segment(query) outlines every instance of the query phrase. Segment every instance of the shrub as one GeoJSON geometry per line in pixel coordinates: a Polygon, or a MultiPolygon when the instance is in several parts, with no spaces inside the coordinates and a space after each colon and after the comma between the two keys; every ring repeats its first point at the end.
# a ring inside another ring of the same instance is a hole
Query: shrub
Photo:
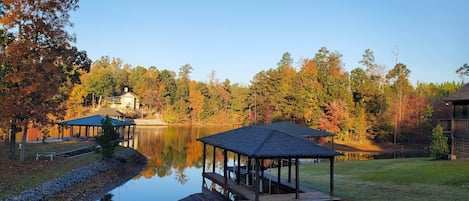
{"type": "Polygon", "coordinates": [[[114,153],[114,150],[117,146],[119,142],[119,133],[117,132],[112,124],[111,120],[112,119],[107,116],[106,117],[103,121],[103,125],[102,127],[103,133],[100,135],[96,137],[96,143],[101,146],[103,159],[107,159],[112,157],[114,153]]]}
{"type": "Polygon", "coordinates": [[[437,160],[442,159],[447,159],[449,152],[448,143],[448,139],[447,137],[443,135],[443,129],[440,125],[436,125],[438,126],[434,128],[432,132],[432,145],[431,143],[430,148],[431,156],[437,160]]]}

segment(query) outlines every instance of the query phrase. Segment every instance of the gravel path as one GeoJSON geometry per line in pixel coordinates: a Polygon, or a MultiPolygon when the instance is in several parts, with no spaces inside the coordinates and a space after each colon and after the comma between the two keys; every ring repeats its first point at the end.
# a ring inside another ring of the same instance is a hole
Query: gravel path
{"type": "Polygon", "coordinates": [[[67,173],[60,177],[47,182],[32,189],[24,191],[20,194],[7,199],[4,201],[18,201],[26,200],[30,201],[51,200],[94,200],[99,199],[99,196],[120,185],[140,173],[146,165],[146,158],[138,152],[129,148],[115,154],[115,157],[110,160],[104,161],[103,160],[97,161],[87,166],[72,170],[71,172],[67,173]]]}

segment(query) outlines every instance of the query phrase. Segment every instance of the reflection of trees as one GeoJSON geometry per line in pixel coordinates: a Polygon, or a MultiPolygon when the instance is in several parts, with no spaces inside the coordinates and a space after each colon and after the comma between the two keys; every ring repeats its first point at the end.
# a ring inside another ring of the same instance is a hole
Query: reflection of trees
{"type": "MultiPolygon", "coordinates": [[[[203,164],[203,144],[195,140],[198,139],[197,138],[227,130],[231,128],[221,128],[213,127],[209,128],[197,127],[145,127],[141,128],[137,128],[136,134],[138,151],[148,157],[148,163],[145,170],[140,174],[146,178],[151,178],[156,174],[160,177],[169,176],[174,168],[176,175],[176,180],[183,184],[188,181],[185,171],[187,167],[192,167],[201,168],[203,164]]],[[[207,161],[211,164],[213,149],[208,149],[207,161]]],[[[221,161],[223,155],[217,153],[217,161],[221,161]]]]}
{"type": "Polygon", "coordinates": [[[184,172],[185,169],[183,168],[179,168],[181,169],[177,169],[176,172],[176,179],[179,183],[184,184],[188,181],[188,179],[184,172]]]}

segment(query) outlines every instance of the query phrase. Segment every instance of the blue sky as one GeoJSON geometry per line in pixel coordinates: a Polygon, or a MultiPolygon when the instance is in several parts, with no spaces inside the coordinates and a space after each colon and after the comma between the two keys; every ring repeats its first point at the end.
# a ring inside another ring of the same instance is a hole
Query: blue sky
{"type": "Polygon", "coordinates": [[[461,80],[455,73],[456,69],[469,61],[469,1],[463,0],[310,0],[234,0],[230,1],[220,0],[207,1],[183,0],[166,1],[152,0],[81,0],[79,9],[72,13],[71,21],[75,24],[69,31],[76,34],[77,40],[76,46],[81,50],[85,50],[93,61],[103,56],[116,57],[133,66],[155,67],[176,71],[185,64],[190,64],[194,69],[190,78],[199,81],[208,81],[210,72],[214,70],[219,80],[229,79],[233,82],[248,85],[255,74],[261,71],[276,67],[284,52],[289,52],[294,60],[294,66],[299,68],[301,60],[305,58],[313,58],[319,48],[324,47],[342,54],[345,70],[349,71],[357,67],[365,49],[372,49],[377,64],[385,66],[387,71],[395,65],[395,52],[398,52],[398,61],[405,64],[411,71],[410,78],[414,85],[417,81],[438,83],[461,80]]]}

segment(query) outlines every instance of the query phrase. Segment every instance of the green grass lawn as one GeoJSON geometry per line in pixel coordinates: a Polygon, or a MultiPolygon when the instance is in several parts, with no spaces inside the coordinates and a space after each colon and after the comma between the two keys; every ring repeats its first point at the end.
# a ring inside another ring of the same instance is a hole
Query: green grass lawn
{"type": "MultiPolygon", "coordinates": [[[[335,196],[348,201],[381,200],[397,200],[401,201],[428,200],[443,201],[458,200],[465,201],[469,200],[469,160],[443,161],[430,160],[429,158],[410,158],[408,159],[387,159],[363,161],[343,161],[335,163],[334,179],[335,189],[335,196]]],[[[323,192],[329,192],[329,161],[319,164],[300,165],[300,182],[305,186],[317,189],[323,192]]],[[[282,175],[287,177],[287,169],[282,169],[282,175]]]]}

